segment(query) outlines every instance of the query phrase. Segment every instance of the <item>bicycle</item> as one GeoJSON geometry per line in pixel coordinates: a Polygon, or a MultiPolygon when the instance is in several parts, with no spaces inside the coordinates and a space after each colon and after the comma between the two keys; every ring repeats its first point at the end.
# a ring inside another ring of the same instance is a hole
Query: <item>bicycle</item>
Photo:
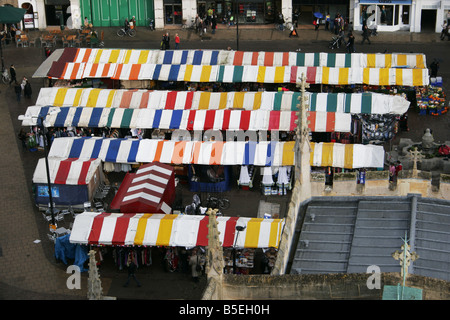
{"type": "Polygon", "coordinates": [[[188,24],[186,19],[183,19],[182,29],[193,29],[191,30],[195,29],[195,28],[194,19],[193,21],[192,19],[190,24],[188,24]]]}
{"type": "Polygon", "coordinates": [[[7,69],[5,69],[2,73],[2,80],[4,84],[9,84],[11,80],[10,74],[9,73],[7,69]]]}
{"type": "Polygon", "coordinates": [[[344,37],[339,35],[340,36],[334,37],[331,38],[333,39],[329,42],[329,46],[328,47],[333,50],[339,48],[340,48],[341,42],[343,42],[345,46],[346,45],[344,37]]]}
{"type": "Polygon", "coordinates": [[[152,31],[156,30],[155,29],[154,24],[154,20],[149,18],[147,19],[148,21],[148,29],[150,29],[152,31]]]}
{"type": "Polygon", "coordinates": [[[131,37],[135,37],[136,35],[136,30],[131,28],[127,30],[123,27],[117,31],[117,36],[122,37],[125,35],[127,35],[131,37]]]}

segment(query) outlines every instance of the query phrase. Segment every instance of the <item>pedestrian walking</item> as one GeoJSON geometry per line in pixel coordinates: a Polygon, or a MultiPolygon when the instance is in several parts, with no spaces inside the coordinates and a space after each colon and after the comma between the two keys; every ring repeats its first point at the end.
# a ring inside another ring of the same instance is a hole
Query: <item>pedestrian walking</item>
{"type": "Polygon", "coordinates": [[[363,34],[362,32],[363,39],[361,43],[362,44],[364,44],[365,40],[367,40],[370,46],[371,42],[369,38],[370,33],[369,35],[368,25],[367,27],[366,23],[363,27],[363,34]]]}
{"type": "Polygon", "coordinates": [[[398,176],[400,171],[402,171],[402,165],[400,161],[397,161],[395,167],[395,180],[397,180],[398,176]]]}
{"type": "Polygon", "coordinates": [[[137,279],[135,274],[137,267],[135,263],[134,264],[134,259],[132,255],[132,253],[130,253],[128,257],[127,263],[128,273],[128,277],[126,282],[123,287],[127,287],[129,284],[131,278],[133,278],[136,282],[138,287],[141,287],[141,285],[139,281],[137,279]]]}
{"type": "Polygon", "coordinates": [[[16,77],[16,73],[15,66],[12,64],[11,63],[10,69],[10,73],[11,79],[9,84],[14,83],[12,82],[16,83],[17,81],[16,77]]]}
{"type": "Polygon", "coordinates": [[[17,102],[20,102],[21,99],[22,89],[21,85],[16,81],[15,82],[15,86],[14,88],[16,95],[17,102]]]}
{"type": "Polygon", "coordinates": [[[24,97],[28,99],[31,99],[32,91],[31,85],[29,81],[27,79],[23,90],[24,92],[24,97]]]}
{"type": "Polygon", "coordinates": [[[279,30],[284,31],[284,24],[285,22],[283,14],[280,12],[278,12],[278,18],[279,30]]]}
{"type": "Polygon", "coordinates": [[[354,38],[353,32],[349,32],[348,37],[347,48],[347,52],[350,53],[354,53],[355,51],[354,45],[355,37],[354,38]]]}
{"type": "Polygon", "coordinates": [[[330,25],[331,17],[329,13],[326,14],[325,23],[325,30],[330,30],[330,25]]]}
{"type": "Polygon", "coordinates": [[[439,68],[439,63],[435,58],[432,63],[430,65],[430,77],[432,78],[436,78],[437,76],[437,75],[439,68]]]}
{"type": "Polygon", "coordinates": [[[293,25],[291,28],[291,33],[290,31],[289,37],[298,37],[298,33],[295,27],[293,25]]]}
{"type": "Polygon", "coordinates": [[[313,25],[315,26],[315,31],[318,31],[320,22],[319,18],[317,18],[313,21],[313,25]]]}
{"type": "Polygon", "coordinates": [[[448,37],[448,24],[446,20],[445,20],[442,25],[442,31],[441,29],[440,39],[443,40],[444,40],[447,35],[448,37]]]}
{"type": "Polygon", "coordinates": [[[175,49],[179,49],[180,43],[180,38],[178,34],[179,33],[175,34],[175,49]]]}
{"type": "Polygon", "coordinates": [[[165,50],[169,50],[170,48],[170,36],[168,32],[165,35],[164,42],[165,40],[165,50]]]}
{"type": "Polygon", "coordinates": [[[293,16],[293,24],[294,28],[297,28],[298,26],[298,22],[300,15],[300,13],[298,9],[295,9],[293,16]]]}
{"type": "Polygon", "coordinates": [[[395,166],[392,162],[389,167],[389,182],[392,183],[396,183],[396,178],[395,180],[396,172],[395,166]]]}
{"type": "Polygon", "coordinates": [[[211,24],[212,34],[215,34],[215,32],[217,25],[217,19],[216,15],[213,15],[212,17],[211,24]]]}

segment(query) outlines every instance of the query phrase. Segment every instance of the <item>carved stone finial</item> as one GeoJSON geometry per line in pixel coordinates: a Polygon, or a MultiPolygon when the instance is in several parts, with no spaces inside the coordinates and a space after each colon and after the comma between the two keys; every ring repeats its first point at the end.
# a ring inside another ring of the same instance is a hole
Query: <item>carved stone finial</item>
{"type": "Polygon", "coordinates": [[[88,254],[89,256],[88,286],[87,297],[90,300],[101,300],[103,299],[103,295],[100,277],[98,271],[97,264],[96,266],[95,252],[94,250],[90,250],[88,254]]]}
{"type": "Polygon", "coordinates": [[[411,250],[410,246],[407,242],[406,236],[405,235],[404,243],[401,247],[401,251],[396,250],[392,255],[392,256],[395,260],[399,260],[399,262],[402,268],[401,269],[401,278],[406,279],[408,272],[408,268],[412,262],[418,259],[420,257],[414,252],[409,251],[411,250]]]}
{"type": "Polygon", "coordinates": [[[212,277],[221,278],[223,274],[223,270],[225,265],[223,258],[223,249],[222,245],[219,240],[220,233],[217,227],[217,220],[216,216],[219,209],[211,209],[210,207],[206,213],[209,217],[208,230],[208,242],[206,260],[206,273],[208,278],[212,277]]]}

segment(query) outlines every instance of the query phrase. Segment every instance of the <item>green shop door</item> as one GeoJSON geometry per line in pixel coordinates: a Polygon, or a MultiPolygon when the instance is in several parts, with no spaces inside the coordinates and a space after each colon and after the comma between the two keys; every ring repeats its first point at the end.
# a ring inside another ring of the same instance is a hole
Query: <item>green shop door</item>
{"type": "Polygon", "coordinates": [[[148,19],[154,19],[154,4],[153,0],[80,0],[81,11],[82,13],[82,18],[87,17],[92,24],[97,27],[123,26],[126,18],[130,19],[135,16],[137,26],[146,26],[148,22],[148,19]]]}

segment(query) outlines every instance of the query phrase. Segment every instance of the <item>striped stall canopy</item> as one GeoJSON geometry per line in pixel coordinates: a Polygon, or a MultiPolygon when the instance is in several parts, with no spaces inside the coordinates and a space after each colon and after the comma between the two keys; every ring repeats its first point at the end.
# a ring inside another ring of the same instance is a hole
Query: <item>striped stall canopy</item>
{"type": "MultiPolygon", "coordinates": [[[[156,129],[207,130],[248,130],[252,131],[267,130],[292,131],[295,129],[297,116],[295,111],[275,111],[257,110],[253,111],[239,110],[178,110],[156,109],[143,109],[68,107],[55,108],[61,111],[53,115],[48,115],[44,118],[46,127],[62,127],[121,128],[156,129]]],[[[309,128],[314,132],[350,132],[351,126],[351,114],[317,111],[311,111],[309,128]]],[[[38,114],[44,116],[48,113],[48,107],[29,107],[26,114],[38,114]]]]}
{"type": "MultiPolygon", "coordinates": [[[[35,106],[76,107],[124,108],[143,109],[147,108],[156,109],[190,110],[207,109],[211,110],[230,109],[257,110],[261,109],[266,110],[297,111],[301,93],[289,91],[273,92],[268,91],[258,92],[230,92],[180,91],[162,91],[84,88],[41,88],[35,106]]],[[[369,92],[361,93],[306,93],[307,103],[312,111],[351,113],[383,114],[387,113],[402,114],[408,110],[410,104],[404,97],[369,92]]]]}
{"type": "MultiPolygon", "coordinates": [[[[148,64],[111,64],[107,74],[115,74],[110,78],[118,80],[148,80],[188,82],[212,82],[235,83],[247,82],[252,83],[299,83],[301,74],[305,74],[307,82],[313,84],[346,85],[358,84],[377,85],[420,86],[428,85],[429,81],[428,69],[390,68],[373,68],[353,67],[349,68],[331,67],[307,67],[285,66],[236,66],[174,65],[148,64]]],[[[86,63],[67,63],[59,79],[73,80],[91,77],[92,69],[97,68],[86,63]]]]}
{"type": "MultiPolygon", "coordinates": [[[[208,216],[195,215],[154,214],[148,213],[124,214],[85,212],[76,216],[70,238],[70,243],[97,245],[132,245],[155,246],[170,246],[191,247],[208,245],[208,216]]],[[[223,247],[252,248],[278,248],[285,223],[284,219],[270,219],[231,217],[217,217],[218,229],[220,233],[219,240],[223,247]],[[244,226],[244,230],[236,233],[236,226],[244,226]]]]}
{"type": "MultiPolygon", "coordinates": [[[[179,65],[210,65],[259,66],[290,66],[313,67],[330,67],[349,68],[353,67],[374,68],[394,68],[398,67],[426,69],[426,58],[424,54],[404,53],[383,54],[379,53],[374,54],[354,53],[350,54],[344,53],[313,53],[291,52],[253,52],[218,50],[151,50],[129,49],[115,49],[79,48],[66,62],[94,64],[156,64],[179,65]]],[[[74,50],[70,48],[64,50],[74,50]]]]}
{"type": "Polygon", "coordinates": [[[151,139],[122,139],[91,137],[93,138],[65,137],[54,139],[48,157],[64,158],[77,156],[81,159],[98,158],[105,162],[120,163],[140,163],[159,162],[169,164],[192,164],[215,165],[244,165],[275,166],[294,165],[294,142],[278,142],[274,141],[252,142],[240,142],[230,141],[226,142],[157,140],[151,139]]]}
{"type": "MultiPolygon", "coordinates": [[[[129,139],[64,137],[54,139],[49,153],[50,157],[64,158],[75,157],[82,159],[100,158],[102,161],[116,163],[147,163],[155,161],[168,164],[233,165],[280,166],[291,166],[295,164],[294,141],[283,142],[271,141],[262,141],[258,142],[248,141],[228,141],[224,142],[214,141],[184,141],[141,139],[129,139]]],[[[311,155],[311,166],[329,166],[345,168],[376,168],[383,167],[384,155],[383,146],[353,144],[325,143],[311,143],[312,148],[311,155]]]]}
{"type": "Polygon", "coordinates": [[[311,143],[310,166],[326,167],[328,166],[333,167],[337,167],[349,169],[356,168],[382,168],[384,165],[384,150],[383,146],[369,145],[330,143],[311,143]]]}
{"type": "MultiPolygon", "coordinates": [[[[84,159],[70,158],[66,159],[50,158],[48,159],[49,165],[50,179],[50,183],[55,184],[78,185],[85,185],[89,183],[98,168],[101,164],[101,159],[84,159]]],[[[47,183],[47,172],[44,158],[40,158],[34,172],[33,179],[33,183],[47,183]]]]}

